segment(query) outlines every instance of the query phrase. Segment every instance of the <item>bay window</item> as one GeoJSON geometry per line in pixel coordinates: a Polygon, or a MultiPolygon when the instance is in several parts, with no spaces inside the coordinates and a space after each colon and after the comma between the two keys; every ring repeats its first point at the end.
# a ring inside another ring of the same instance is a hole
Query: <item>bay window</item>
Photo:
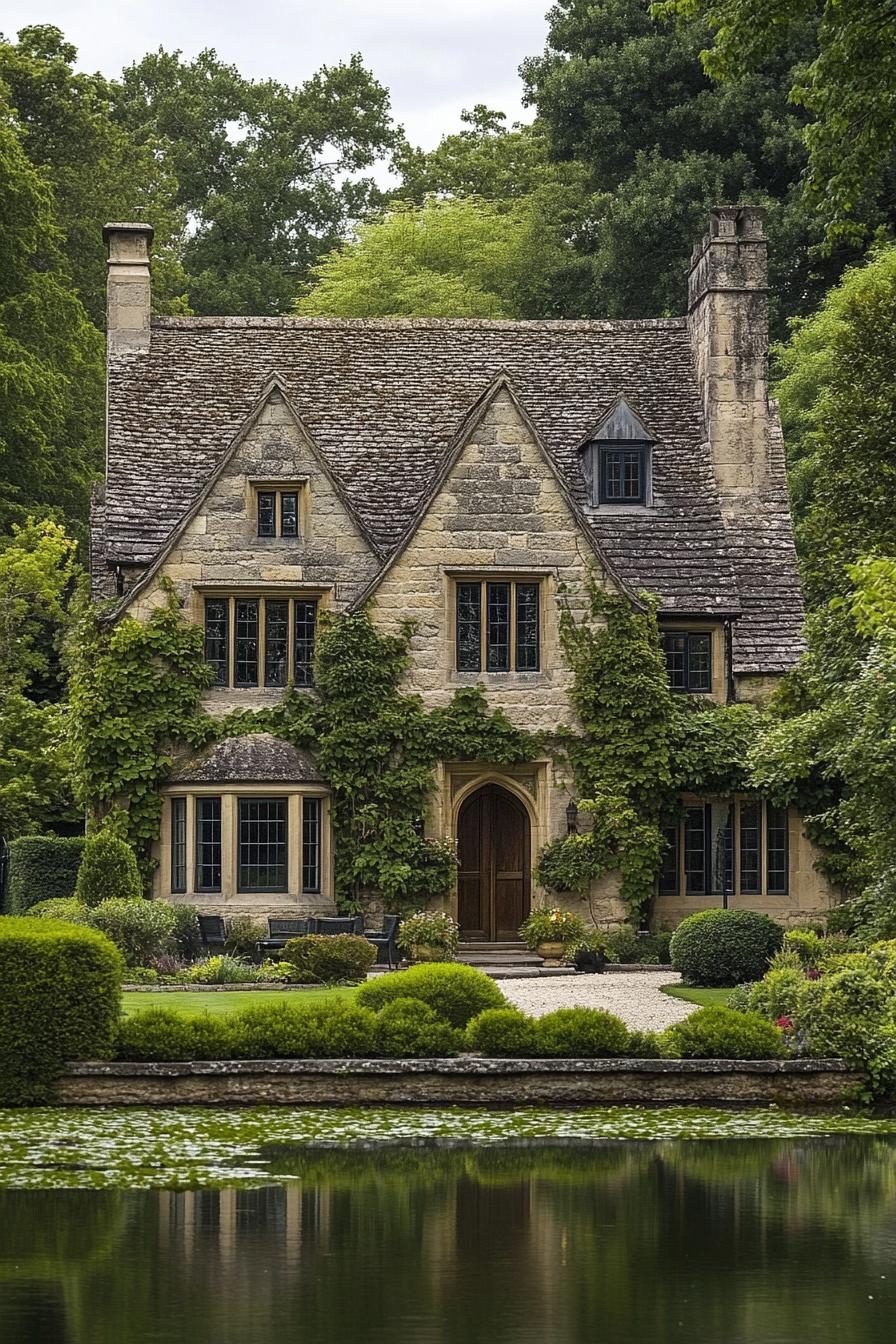
{"type": "Polygon", "coordinates": [[[763,800],[745,798],[696,802],[686,805],[681,820],[663,829],[665,845],[659,877],[659,895],[716,896],[787,895],[788,889],[789,854],[788,835],[788,811],[763,800]]]}

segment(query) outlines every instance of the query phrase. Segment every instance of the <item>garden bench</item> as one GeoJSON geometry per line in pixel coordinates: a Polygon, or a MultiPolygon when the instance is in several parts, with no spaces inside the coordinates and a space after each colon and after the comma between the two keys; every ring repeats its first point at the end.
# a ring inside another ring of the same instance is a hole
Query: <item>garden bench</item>
{"type": "Polygon", "coordinates": [[[212,915],[198,915],[198,923],[203,947],[206,951],[215,948],[221,948],[225,946],[227,938],[224,917],[212,915]]]}
{"type": "Polygon", "coordinates": [[[308,931],[323,935],[350,934],[364,936],[364,923],[363,916],[359,915],[354,917],[320,917],[310,922],[316,926],[308,931]]]}
{"type": "Polygon", "coordinates": [[[261,954],[282,950],[288,941],[315,931],[316,920],[312,918],[268,918],[268,937],[256,943],[258,950],[261,954]]]}
{"type": "Polygon", "coordinates": [[[364,937],[377,948],[377,957],[376,964],[388,964],[390,969],[395,969],[400,959],[396,940],[401,916],[393,915],[383,915],[383,927],[381,931],[365,932],[364,937]]]}

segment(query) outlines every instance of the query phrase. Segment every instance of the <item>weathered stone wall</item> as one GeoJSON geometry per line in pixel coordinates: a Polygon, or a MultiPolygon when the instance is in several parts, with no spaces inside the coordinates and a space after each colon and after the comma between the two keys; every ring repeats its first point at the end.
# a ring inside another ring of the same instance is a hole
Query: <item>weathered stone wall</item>
{"type": "Polygon", "coordinates": [[[70,1065],[60,1082],[56,1100],[63,1105],[280,1105],[499,1105],[696,1104],[729,1106],[776,1105],[802,1108],[842,1104],[861,1080],[839,1061],[585,1060],[505,1060],[466,1058],[451,1060],[359,1060],[202,1062],[161,1064],[89,1063],[70,1065]]]}
{"type": "Polygon", "coordinates": [[[589,542],[571,510],[554,471],[506,391],[498,394],[484,413],[402,554],[384,577],[374,596],[373,612],[379,627],[395,631],[409,616],[418,624],[412,645],[413,663],[407,674],[407,688],[421,695],[428,708],[446,704],[456,687],[483,684],[491,707],[503,709],[519,727],[544,732],[575,718],[570,699],[572,674],[564,659],[558,632],[562,600],[575,612],[582,611],[584,582],[588,567],[593,565],[601,582],[607,582],[589,542]],[[453,585],[458,578],[509,576],[541,582],[541,667],[538,672],[516,673],[460,672],[456,671],[453,585]]]}

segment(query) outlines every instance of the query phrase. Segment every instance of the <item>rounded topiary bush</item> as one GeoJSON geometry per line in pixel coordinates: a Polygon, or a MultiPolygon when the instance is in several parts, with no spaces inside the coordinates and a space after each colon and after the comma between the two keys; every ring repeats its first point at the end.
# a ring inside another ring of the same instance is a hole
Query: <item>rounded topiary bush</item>
{"type": "Polygon", "coordinates": [[[489,1008],[507,1008],[509,1004],[493,980],[477,969],[461,964],[434,963],[412,967],[408,970],[382,975],[363,985],[357,993],[357,1002],[377,1012],[397,998],[413,998],[428,1004],[438,1016],[453,1026],[463,1028],[473,1017],[489,1008]]]}
{"type": "Polygon", "coordinates": [[[78,900],[92,907],[110,899],[140,900],[144,894],[135,855],[131,846],[107,828],[92,833],[85,841],[74,893],[78,900]]]}
{"type": "Polygon", "coordinates": [[[772,1059],[781,1057],[785,1053],[783,1036],[780,1029],[758,1014],[738,1012],[725,1007],[706,1007],[692,1014],[683,1021],[667,1029],[662,1036],[663,1055],[674,1058],[713,1059],[772,1059]]]}
{"type": "Polygon", "coordinates": [[[376,1054],[391,1058],[442,1058],[459,1053],[462,1043],[461,1034],[441,1018],[426,1004],[412,998],[398,998],[386,1005],[376,1016],[376,1054]]]}
{"type": "Polygon", "coordinates": [[[304,975],[325,984],[344,982],[356,983],[364,979],[376,959],[377,948],[363,937],[355,934],[336,934],[332,935],[306,935],[289,940],[283,948],[282,957],[304,975]]]}
{"type": "Polygon", "coordinates": [[[524,1058],[536,1056],[538,1052],[538,1038],[535,1020],[517,1009],[488,1009],[479,1014],[468,1023],[465,1034],[465,1042],[468,1048],[489,1057],[524,1058]]]}
{"type": "Polygon", "coordinates": [[[547,1057],[564,1058],[595,1058],[625,1056],[629,1037],[628,1030],[619,1018],[604,1010],[580,1007],[558,1009],[537,1020],[536,1026],[538,1053],[547,1057]]]}
{"type": "Polygon", "coordinates": [[[177,924],[172,906],[162,901],[119,899],[104,900],[87,914],[91,926],[106,934],[122,952],[127,966],[140,966],[169,949],[177,924]]]}
{"type": "Polygon", "coordinates": [[[672,965],[688,983],[699,986],[729,986],[760,979],[765,973],[772,957],[783,943],[783,928],[766,915],[751,911],[714,908],[697,913],[684,919],[674,932],[671,943],[672,965]]]}

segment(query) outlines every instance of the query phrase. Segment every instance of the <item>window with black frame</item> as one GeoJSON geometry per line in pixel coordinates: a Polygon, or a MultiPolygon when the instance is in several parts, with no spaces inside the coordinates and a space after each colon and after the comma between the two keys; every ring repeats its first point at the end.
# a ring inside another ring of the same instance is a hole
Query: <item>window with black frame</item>
{"type": "Polygon", "coordinates": [[[220,797],[197,797],[195,805],[195,889],[199,892],[219,892],[221,888],[222,862],[222,810],[220,797]]]}
{"type": "Polygon", "coordinates": [[[318,598],[244,597],[205,597],[205,657],[214,673],[214,686],[244,689],[260,687],[284,688],[292,677],[296,686],[312,687],[317,619],[318,598]]]}
{"type": "Polygon", "coordinates": [[[187,889],[187,861],[186,798],[182,797],[171,798],[171,889],[173,893],[184,893],[187,889]]]}
{"type": "Polygon", "coordinates": [[[455,586],[455,611],[456,669],[462,672],[479,672],[484,670],[490,673],[521,672],[536,672],[540,670],[540,583],[502,579],[458,581],[455,586]]]}
{"type": "Polygon", "coordinates": [[[712,635],[708,632],[676,631],[667,630],[661,632],[661,644],[665,658],[670,687],[673,691],[698,694],[712,692],[712,635]]]}
{"type": "Polygon", "coordinates": [[[259,538],[299,538],[301,529],[300,512],[300,491],[296,486],[284,489],[268,488],[258,489],[256,493],[257,509],[257,534],[259,538]]]}
{"type": "Polygon", "coordinates": [[[237,889],[241,892],[282,892],[288,890],[287,798],[239,798],[238,803],[237,889]]]}
{"type": "Polygon", "coordinates": [[[599,458],[600,490],[599,502],[603,504],[642,504],[646,503],[648,448],[647,444],[627,445],[601,445],[599,458]]]}
{"type": "Polygon", "coordinates": [[[322,799],[314,797],[304,797],[303,801],[302,824],[302,890],[307,893],[319,893],[321,889],[322,821],[322,799]]]}
{"type": "Polygon", "coordinates": [[[658,881],[659,895],[694,895],[719,896],[786,895],[788,890],[789,856],[789,816],[787,810],[755,798],[694,803],[686,807],[681,821],[664,829],[665,846],[658,881]]]}

